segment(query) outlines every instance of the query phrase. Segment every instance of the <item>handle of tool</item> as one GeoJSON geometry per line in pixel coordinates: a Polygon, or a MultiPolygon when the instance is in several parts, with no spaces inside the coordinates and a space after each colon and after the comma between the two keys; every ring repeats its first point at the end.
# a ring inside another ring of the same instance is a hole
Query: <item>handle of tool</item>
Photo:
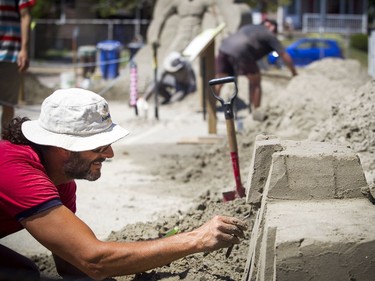
{"type": "Polygon", "coordinates": [[[228,137],[228,143],[230,148],[230,152],[233,170],[235,181],[237,194],[241,197],[245,197],[245,191],[243,186],[242,185],[240,170],[238,153],[238,149],[236,135],[235,130],[234,119],[232,118],[226,120],[227,133],[228,137]]]}
{"type": "Polygon", "coordinates": [[[227,259],[229,257],[233,249],[234,245],[231,245],[227,250],[225,256],[227,259]]]}
{"type": "MultiPolygon", "coordinates": [[[[234,245],[231,245],[227,250],[225,256],[227,258],[229,257],[233,249],[234,245]]],[[[242,219],[244,220],[250,217],[251,215],[251,211],[242,219]]]]}
{"type": "Polygon", "coordinates": [[[226,119],[226,124],[228,140],[229,145],[231,154],[233,152],[237,153],[238,151],[236,135],[235,128],[234,119],[232,118],[230,119],[226,119]]]}
{"type": "Polygon", "coordinates": [[[157,55],[157,50],[159,46],[159,44],[158,43],[154,43],[152,44],[153,50],[153,59],[154,77],[155,90],[154,97],[155,115],[156,120],[160,119],[159,118],[158,103],[158,90],[157,71],[158,66],[157,55]]]}
{"type": "Polygon", "coordinates": [[[233,76],[229,76],[227,77],[211,79],[209,82],[209,85],[212,86],[219,84],[231,83],[232,81],[234,84],[235,80],[235,77],[233,76]]]}
{"type": "Polygon", "coordinates": [[[221,97],[216,94],[213,86],[220,84],[233,83],[234,83],[235,87],[235,91],[233,95],[230,99],[229,103],[231,104],[235,97],[236,97],[238,89],[237,91],[237,89],[236,80],[234,76],[227,76],[229,77],[217,78],[209,80],[208,84],[209,84],[211,91],[214,97],[224,105],[226,103],[221,97]]]}

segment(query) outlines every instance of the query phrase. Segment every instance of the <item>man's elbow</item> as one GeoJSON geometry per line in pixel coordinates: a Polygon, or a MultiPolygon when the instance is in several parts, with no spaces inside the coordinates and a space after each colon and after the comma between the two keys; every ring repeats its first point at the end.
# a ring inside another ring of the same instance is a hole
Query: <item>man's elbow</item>
{"type": "Polygon", "coordinates": [[[91,278],[95,280],[102,280],[106,278],[111,277],[109,271],[108,273],[108,268],[105,264],[105,255],[102,254],[97,252],[86,256],[81,259],[81,263],[82,271],[83,271],[91,278]]]}
{"type": "Polygon", "coordinates": [[[58,274],[64,278],[71,279],[72,277],[76,278],[80,278],[89,277],[94,280],[103,280],[111,275],[106,264],[106,255],[103,251],[95,250],[91,250],[85,253],[80,254],[73,258],[75,261],[72,260],[71,263],[65,261],[61,259],[56,256],[54,256],[56,267],[58,274]]]}
{"type": "Polygon", "coordinates": [[[86,274],[91,278],[94,280],[102,280],[106,278],[110,277],[103,266],[100,262],[88,262],[83,265],[85,269],[86,274]]]}

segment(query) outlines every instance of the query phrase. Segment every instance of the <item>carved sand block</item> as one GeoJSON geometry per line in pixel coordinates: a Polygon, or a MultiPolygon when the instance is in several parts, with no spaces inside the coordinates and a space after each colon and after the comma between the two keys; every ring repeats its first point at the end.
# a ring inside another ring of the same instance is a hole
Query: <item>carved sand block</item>
{"type": "Polygon", "coordinates": [[[375,273],[375,254],[375,225],[370,222],[375,215],[375,207],[361,192],[367,185],[361,164],[358,157],[349,147],[317,142],[282,141],[273,136],[258,136],[254,148],[247,189],[247,200],[257,207],[257,215],[252,231],[244,280],[372,280],[375,273]]]}

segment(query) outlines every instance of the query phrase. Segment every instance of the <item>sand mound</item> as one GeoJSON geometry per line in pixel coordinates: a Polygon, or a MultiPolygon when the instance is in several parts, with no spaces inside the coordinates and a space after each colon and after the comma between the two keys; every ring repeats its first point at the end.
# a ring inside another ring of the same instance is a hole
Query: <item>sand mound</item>
{"type": "Polygon", "coordinates": [[[40,104],[41,104],[44,99],[49,95],[52,93],[53,89],[49,88],[41,83],[38,79],[33,73],[27,72],[24,76],[24,86],[25,84],[24,91],[25,91],[24,102],[29,105],[40,104]]]}
{"type": "Polygon", "coordinates": [[[311,129],[318,123],[330,117],[332,106],[346,97],[352,95],[355,90],[369,80],[368,76],[357,61],[328,58],[311,64],[305,68],[299,70],[299,75],[292,79],[285,89],[273,95],[267,108],[268,120],[265,130],[274,134],[276,133],[280,136],[290,138],[303,139],[307,137],[311,129]]]}
{"type": "Polygon", "coordinates": [[[375,81],[373,80],[368,82],[357,90],[348,95],[332,107],[330,118],[313,128],[310,134],[309,139],[313,140],[331,142],[351,146],[354,151],[358,153],[369,184],[375,184],[375,161],[374,157],[375,149],[375,118],[374,114],[375,108],[375,81]]]}

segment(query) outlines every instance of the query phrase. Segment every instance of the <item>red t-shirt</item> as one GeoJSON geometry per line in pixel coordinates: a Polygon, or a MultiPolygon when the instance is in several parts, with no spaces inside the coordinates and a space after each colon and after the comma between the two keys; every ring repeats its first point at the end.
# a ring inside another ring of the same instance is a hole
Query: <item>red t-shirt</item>
{"type": "Polygon", "coordinates": [[[0,238],[21,230],[24,227],[19,223],[23,219],[41,212],[58,205],[64,205],[74,213],[76,210],[76,183],[73,181],[56,187],[48,177],[39,157],[39,156],[30,146],[24,145],[16,145],[3,140],[0,143],[0,238]]]}

